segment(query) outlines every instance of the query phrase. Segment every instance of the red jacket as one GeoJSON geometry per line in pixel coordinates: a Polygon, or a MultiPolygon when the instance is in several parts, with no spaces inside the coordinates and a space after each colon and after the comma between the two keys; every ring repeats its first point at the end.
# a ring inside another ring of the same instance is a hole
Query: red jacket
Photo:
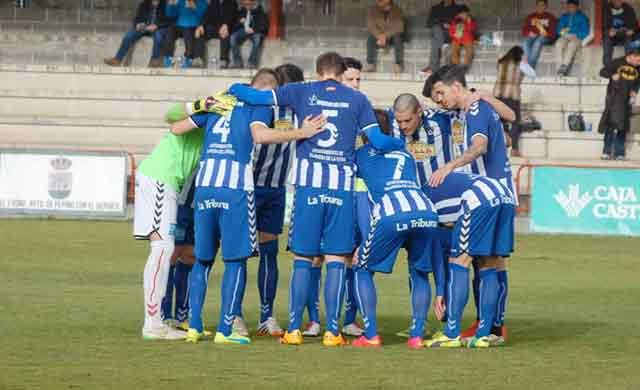
{"type": "Polygon", "coordinates": [[[451,39],[452,44],[464,45],[473,44],[475,37],[475,31],[477,27],[476,23],[473,19],[469,18],[465,22],[461,23],[454,19],[451,23],[449,29],[449,35],[451,39]]]}
{"type": "Polygon", "coordinates": [[[547,31],[545,35],[547,38],[554,39],[556,34],[557,19],[553,14],[546,12],[542,14],[538,14],[534,12],[534,13],[528,15],[522,28],[522,35],[525,37],[529,37],[530,33],[534,33],[536,35],[542,35],[543,31],[547,31]]]}

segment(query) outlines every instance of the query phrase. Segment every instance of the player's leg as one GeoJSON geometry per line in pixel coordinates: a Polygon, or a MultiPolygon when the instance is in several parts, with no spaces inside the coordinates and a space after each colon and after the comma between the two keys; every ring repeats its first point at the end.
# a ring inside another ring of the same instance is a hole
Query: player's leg
{"type": "Polygon", "coordinates": [[[260,317],[258,327],[258,335],[282,336],[283,332],[273,314],[279,276],[278,261],[278,235],[282,232],[286,199],[286,189],[262,189],[258,188],[256,192],[258,234],[260,258],[257,283],[260,299],[260,317]]]}
{"type": "Polygon", "coordinates": [[[515,206],[511,205],[502,205],[497,226],[496,245],[496,254],[498,257],[497,273],[499,288],[498,306],[492,332],[494,344],[500,344],[507,341],[507,329],[504,323],[509,289],[508,283],[507,258],[513,252],[514,246],[514,230],[515,206]]]}
{"type": "Polygon", "coordinates": [[[225,189],[218,189],[217,194],[218,198],[223,207],[219,221],[221,234],[222,248],[222,254],[225,264],[221,290],[221,300],[220,317],[214,342],[226,344],[250,344],[250,339],[233,331],[233,323],[236,317],[235,313],[242,312],[241,303],[245,292],[247,269],[247,259],[257,248],[257,226],[255,206],[255,194],[251,191],[245,191],[225,189]]]}
{"type": "Polygon", "coordinates": [[[307,312],[308,310],[309,321],[305,326],[303,333],[304,336],[308,336],[315,337],[319,336],[321,332],[320,317],[319,311],[320,307],[320,295],[322,280],[322,266],[325,259],[321,256],[317,256],[313,258],[312,265],[310,269],[310,277],[308,291],[308,298],[306,304],[307,312]]]}
{"type": "Polygon", "coordinates": [[[473,269],[472,290],[475,308],[475,319],[472,323],[468,328],[461,332],[461,337],[466,338],[473,337],[475,334],[479,325],[480,317],[479,290],[480,292],[480,276],[479,261],[473,261],[472,265],[473,269]]]}
{"type": "Polygon", "coordinates": [[[189,279],[193,266],[195,262],[195,258],[192,245],[182,245],[179,249],[179,258],[176,264],[175,279],[175,318],[176,322],[180,328],[186,327],[188,330],[188,320],[190,307],[189,300],[189,279]]]}
{"type": "Polygon", "coordinates": [[[165,295],[170,265],[170,261],[174,248],[174,239],[173,232],[176,221],[176,200],[177,194],[165,184],[151,179],[142,174],[138,173],[136,180],[135,219],[134,220],[134,234],[137,239],[150,239],[150,250],[144,270],[144,292],[145,318],[142,332],[145,339],[171,339],[184,338],[184,332],[175,331],[162,323],[161,303],[165,295]]]}
{"type": "Polygon", "coordinates": [[[289,235],[289,246],[294,255],[293,267],[289,285],[289,324],[287,330],[281,339],[281,343],[297,345],[303,343],[302,334],[300,330],[304,309],[309,298],[309,292],[311,272],[313,257],[320,255],[321,223],[308,223],[308,221],[322,221],[321,217],[324,213],[324,207],[318,200],[318,190],[307,187],[296,187],[294,195],[293,207],[289,235]]]}
{"type": "Polygon", "coordinates": [[[377,303],[377,294],[372,272],[364,268],[358,267],[355,269],[354,282],[354,288],[356,297],[363,318],[364,326],[364,334],[359,338],[352,342],[353,347],[379,347],[382,343],[377,330],[377,315],[376,311],[377,303]]]}
{"type": "Polygon", "coordinates": [[[171,325],[174,323],[174,314],[175,314],[173,309],[175,280],[175,272],[176,264],[178,256],[178,247],[176,246],[174,250],[173,254],[170,260],[170,266],[167,280],[167,284],[164,297],[161,304],[162,312],[162,316],[163,320],[166,324],[171,325]]]}
{"type": "Polygon", "coordinates": [[[498,291],[499,289],[496,268],[498,264],[498,259],[494,256],[488,256],[480,258],[480,269],[479,273],[480,281],[479,303],[480,309],[480,320],[478,328],[474,337],[469,340],[467,345],[471,348],[484,347],[488,347],[490,344],[488,337],[494,322],[498,303],[498,291]]]}
{"type": "Polygon", "coordinates": [[[428,277],[428,272],[421,271],[411,266],[409,268],[409,277],[411,282],[412,321],[409,333],[409,341],[408,345],[412,348],[418,348],[422,347],[423,338],[427,316],[431,301],[431,288],[428,277]]]}

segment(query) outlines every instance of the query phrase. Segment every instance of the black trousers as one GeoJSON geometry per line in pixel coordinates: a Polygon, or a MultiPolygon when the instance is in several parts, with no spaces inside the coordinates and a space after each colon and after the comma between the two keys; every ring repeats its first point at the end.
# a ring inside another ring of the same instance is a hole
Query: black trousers
{"type": "Polygon", "coordinates": [[[230,35],[223,39],[219,37],[219,32],[209,26],[205,26],[205,35],[203,38],[195,40],[194,45],[194,58],[202,58],[204,63],[208,62],[207,61],[207,57],[206,42],[211,39],[220,39],[220,49],[219,58],[221,61],[225,61],[229,62],[230,44],[230,35]]]}
{"type": "Polygon", "coordinates": [[[519,140],[522,130],[520,125],[521,119],[521,102],[518,100],[507,98],[499,98],[502,102],[514,111],[517,119],[513,122],[507,122],[503,120],[503,126],[507,129],[508,127],[508,132],[512,140],[512,148],[519,151],[519,140]]]}
{"type": "Polygon", "coordinates": [[[195,39],[195,32],[196,28],[185,28],[172,25],[167,30],[166,40],[162,50],[162,56],[164,57],[168,56],[173,57],[175,50],[175,42],[179,37],[183,38],[185,45],[185,57],[192,59],[200,57],[202,55],[196,55],[198,50],[199,41],[203,41],[203,38],[195,39]]]}

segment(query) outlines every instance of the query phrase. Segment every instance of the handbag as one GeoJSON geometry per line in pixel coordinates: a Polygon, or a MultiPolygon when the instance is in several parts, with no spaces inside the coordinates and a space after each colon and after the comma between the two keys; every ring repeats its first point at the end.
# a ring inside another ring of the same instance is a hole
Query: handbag
{"type": "Polygon", "coordinates": [[[568,126],[570,130],[571,131],[584,132],[586,129],[585,121],[581,112],[576,112],[578,113],[573,113],[568,116],[568,126]]]}

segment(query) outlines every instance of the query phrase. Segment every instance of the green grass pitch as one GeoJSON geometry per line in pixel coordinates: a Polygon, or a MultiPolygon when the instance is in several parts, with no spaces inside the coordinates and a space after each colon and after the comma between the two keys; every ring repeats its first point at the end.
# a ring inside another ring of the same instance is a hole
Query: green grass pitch
{"type": "MultiPolygon", "coordinates": [[[[255,338],[250,346],[216,346],[210,341],[191,346],[183,342],[144,342],[139,335],[143,313],[141,276],[148,246],[131,238],[131,224],[118,222],[22,220],[0,220],[0,389],[305,389],[467,389],[640,389],[640,261],[640,239],[573,236],[519,236],[510,271],[510,296],[507,318],[511,340],[506,347],[487,350],[433,350],[411,351],[394,333],[409,326],[409,303],[405,260],[400,260],[393,275],[377,277],[379,292],[379,324],[385,345],[381,350],[330,349],[322,347],[318,339],[309,339],[300,347],[280,346],[274,338],[255,338]]],[[[209,328],[216,325],[222,263],[215,263],[204,317],[209,328]]],[[[277,318],[286,325],[287,287],[291,256],[282,252],[280,282],[277,301],[277,318]]],[[[258,312],[255,261],[251,261],[245,308],[247,322],[255,328],[258,312]]],[[[468,308],[465,325],[471,321],[472,313],[468,308]]]]}

